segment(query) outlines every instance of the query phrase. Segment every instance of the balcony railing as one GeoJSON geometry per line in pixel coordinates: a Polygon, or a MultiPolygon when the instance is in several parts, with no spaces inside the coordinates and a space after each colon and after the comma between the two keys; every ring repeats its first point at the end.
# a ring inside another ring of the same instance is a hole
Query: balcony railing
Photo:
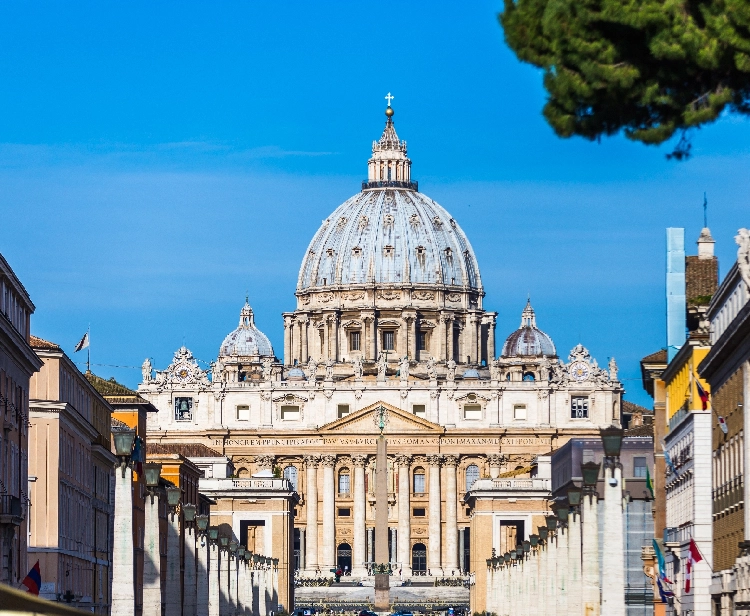
{"type": "Polygon", "coordinates": [[[368,181],[366,180],[362,182],[362,190],[377,188],[401,188],[411,190],[418,191],[418,182],[414,181],[379,180],[368,181]]]}

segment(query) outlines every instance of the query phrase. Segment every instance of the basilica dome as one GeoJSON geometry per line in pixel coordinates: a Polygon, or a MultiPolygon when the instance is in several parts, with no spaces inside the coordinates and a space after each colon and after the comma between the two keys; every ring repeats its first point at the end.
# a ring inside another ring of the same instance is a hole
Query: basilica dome
{"type": "Polygon", "coordinates": [[[253,311],[247,300],[241,311],[239,325],[236,329],[226,336],[219,350],[219,356],[227,357],[233,355],[244,357],[275,357],[269,338],[255,326],[253,311]]]}
{"type": "Polygon", "coordinates": [[[521,357],[540,356],[556,357],[555,345],[550,337],[536,326],[535,313],[529,300],[522,313],[521,326],[508,337],[504,343],[501,355],[503,357],[521,357]]]}
{"type": "Polygon", "coordinates": [[[467,237],[454,218],[443,207],[417,190],[417,183],[410,180],[410,161],[406,156],[406,142],[398,139],[390,111],[382,137],[373,143],[373,155],[368,164],[368,180],[363,183],[363,190],[342,204],[327,218],[312,239],[301,265],[297,287],[298,292],[319,291],[332,286],[367,284],[401,285],[408,284],[481,289],[481,279],[475,254],[467,237]]]}

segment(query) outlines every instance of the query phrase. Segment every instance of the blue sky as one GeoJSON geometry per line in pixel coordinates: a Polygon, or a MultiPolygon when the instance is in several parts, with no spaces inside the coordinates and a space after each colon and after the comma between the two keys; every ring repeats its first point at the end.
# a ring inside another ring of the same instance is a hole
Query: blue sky
{"type": "Polygon", "coordinates": [[[506,47],[496,18],[501,2],[264,3],[5,3],[0,6],[0,214],[4,223],[0,249],[22,279],[37,307],[31,329],[69,351],[91,324],[93,370],[135,387],[146,355],[161,369],[183,342],[204,362],[213,359],[224,336],[234,327],[247,290],[259,324],[282,354],[282,311],[293,309],[297,271],[308,243],[323,218],[359,189],[372,143],[382,132],[385,93],[393,92],[398,136],[407,140],[419,188],[451,211],[467,233],[477,254],[486,291],[485,308],[498,311],[498,343],[518,325],[527,294],[531,294],[540,326],[552,336],[562,357],[580,340],[602,364],[615,355],[631,401],[649,404],[639,379],[638,359],[664,345],[665,226],[684,226],[690,251],[702,225],[702,192],[709,193],[709,220],[724,275],[735,258],[734,233],[750,223],[747,204],[750,122],[730,116],[694,134],[694,158],[679,164],[664,159],[670,147],[650,148],[618,137],[596,142],[557,139],[539,114],[545,98],[538,70],[518,62],[506,47]]]}

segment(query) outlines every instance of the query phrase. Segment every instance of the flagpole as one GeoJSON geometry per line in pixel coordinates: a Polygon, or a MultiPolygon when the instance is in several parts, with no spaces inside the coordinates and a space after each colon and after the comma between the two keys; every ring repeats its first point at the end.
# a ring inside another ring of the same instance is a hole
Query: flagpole
{"type": "Polygon", "coordinates": [[[87,346],[87,372],[90,372],[90,323],[87,331],[89,344],[87,346]]]}

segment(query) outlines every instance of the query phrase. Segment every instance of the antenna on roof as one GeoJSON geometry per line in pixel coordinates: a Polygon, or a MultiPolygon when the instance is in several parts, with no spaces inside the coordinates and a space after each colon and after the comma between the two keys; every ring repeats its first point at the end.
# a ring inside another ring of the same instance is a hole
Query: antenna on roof
{"type": "Polygon", "coordinates": [[[704,192],[703,212],[704,222],[704,228],[707,228],[707,199],[706,192],[704,192]]]}

